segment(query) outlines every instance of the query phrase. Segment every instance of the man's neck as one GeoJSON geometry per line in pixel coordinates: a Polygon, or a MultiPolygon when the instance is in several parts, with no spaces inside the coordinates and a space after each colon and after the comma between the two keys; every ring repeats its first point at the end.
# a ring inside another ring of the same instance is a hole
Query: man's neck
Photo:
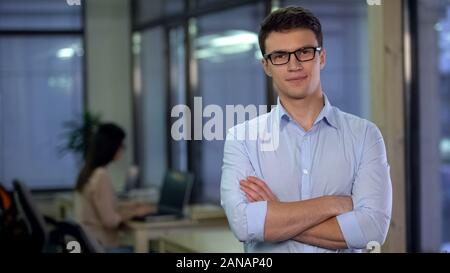
{"type": "Polygon", "coordinates": [[[321,88],[312,94],[302,99],[292,99],[284,96],[280,96],[280,100],[283,106],[289,115],[306,131],[308,131],[312,128],[317,117],[320,113],[324,106],[324,97],[321,88]]]}

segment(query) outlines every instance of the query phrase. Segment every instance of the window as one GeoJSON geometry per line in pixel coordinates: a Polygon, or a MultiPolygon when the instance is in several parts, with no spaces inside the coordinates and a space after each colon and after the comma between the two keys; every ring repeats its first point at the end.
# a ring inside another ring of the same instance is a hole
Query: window
{"type": "Polygon", "coordinates": [[[139,143],[143,146],[138,148],[139,154],[139,160],[142,170],[141,184],[154,185],[159,186],[163,179],[167,166],[167,147],[166,143],[168,138],[166,131],[167,116],[168,114],[166,103],[167,99],[166,94],[167,86],[166,82],[167,74],[167,64],[166,43],[164,28],[160,27],[156,27],[144,31],[140,34],[134,35],[140,48],[138,55],[135,56],[135,60],[141,64],[137,67],[140,76],[136,83],[139,87],[137,90],[138,116],[139,120],[138,127],[140,131],[139,136],[141,140],[139,143]]]}
{"type": "MultiPolygon", "coordinates": [[[[170,101],[169,110],[173,109],[178,105],[187,105],[186,74],[186,61],[185,34],[183,25],[170,29],[169,33],[170,53],[170,85],[169,87],[170,101]]],[[[188,140],[174,140],[172,133],[172,128],[170,128],[171,132],[170,143],[171,147],[170,152],[170,165],[172,169],[183,171],[188,171],[188,140]]],[[[187,126],[187,113],[184,112],[182,117],[184,126],[187,126]]],[[[173,125],[179,117],[172,117],[169,125],[173,125]]]]}
{"type": "MultiPolygon", "coordinates": [[[[218,105],[225,114],[227,105],[254,105],[258,106],[267,104],[266,78],[260,62],[260,54],[257,37],[260,23],[265,16],[264,4],[256,4],[248,5],[200,17],[197,20],[197,32],[193,49],[193,57],[197,64],[198,86],[194,91],[194,96],[201,97],[204,110],[207,105],[218,105]]],[[[193,147],[193,154],[191,158],[197,179],[197,199],[201,201],[220,202],[220,182],[224,140],[206,140],[204,135],[202,141],[195,141],[193,147]]],[[[223,130],[222,136],[226,134],[226,128],[214,128],[214,130],[223,130]]],[[[212,117],[203,119],[203,127],[209,121],[212,117]]]]}
{"type": "Polygon", "coordinates": [[[0,29],[5,30],[81,30],[82,28],[81,6],[70,6],[63,0],[0,0],[0,29]]]}
{"type": "MultiPolygon", "coordinates": [[[[137,106],[138,130],[141,146],[140,164],[143,170],[143,183],[160,185],[166,168],[193,171],[196,177],[192,202],[205,201],[219,202],[220,177],[223,152],[223,140],[175,140],[171,135],[172,125],[180,119],[184,119],[188,115],[170,117],[172,109],[177,105],[190,106],[192,118],[190,131],[185,122],[182,127],[194,139],[194,109],[193,105],[194,97],[201,98],[204,106],[214,104],[225,110],[225,105],[243,104],[266,105],[266,80],[261,66],[257,38],[259,24],[265,15],[264,3],[248,5],[243,4],[236,8],[224,10],[225,1],[221,2],[220,10],[214,3],[208,3],[208,10],[203,11],[201,16],[194,15],[185,8],[197,5],[197,1],[170,1],[166,2],[134,1],[135,29],[139,31],[134,38],[135,42],[134,51],[140,53],[135,55],[134,63],[135,69],[135,89],[137,106]],[[227,41],[228,45],[218,46],[218,41],[227,41]]],[[[227,128],[223,128],[223,138],[227,128]]],[[[204,118],[202,126],[208,119],[204,118]]]]}
{"type": "Polygon", "coordinates": [[[62,135],[65,131],[63,123],[81,117],[83,109],[83,49],[82,32],[78,32],[81,26],[81,12],[79,7],[71,8],[62,1],[10,1],[0,0],[0,157],[0,181],[9,187],[13,179],[20,179],[34,189],[63,188],[73,187],[78,171],[78,163],[72,153],[62,157],[59,151],[65,140],[62,135]]]}
{"type": "Polygon", "coordinates": [[[419,88],[418,97],[420,113],[420,160],[420,184],[418,190],[420,194],[420,204],[419,217],[421,225],[420,231],[421,243],[419,250],[427,252],[450,251],[450,110],[450,2],[435,0],[429,1],[419,0],[418,5],[418,36],[419,88]]]}
{"type": "Polygon", "coordinates": [[[154,0],[150,1],[146,0],[138,0],[134,2],[134,17],[136,24],[144,24],[151,21],[163,18],[167,16],[175,15],[180,14],[183,12],[188,1],[186,0],[154,0]]]}
{"type": "Polygon", "coordinates": [[[438,21],[434,26],[438,36],[438,54],[439,96],[440,105],[439,110],[440,120],[440,132],[439,145],[441,182],[442,202],[442,211],[443,215],[442,226],[442,245],[440,249],[450,251],[450,164],[450,2],[446,5],[442,6],[441,15],[438,21]]]}

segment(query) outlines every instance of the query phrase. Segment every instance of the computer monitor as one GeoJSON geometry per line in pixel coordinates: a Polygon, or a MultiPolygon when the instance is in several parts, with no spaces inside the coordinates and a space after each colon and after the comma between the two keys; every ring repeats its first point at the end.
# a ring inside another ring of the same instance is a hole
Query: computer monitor
{"type": "Polygon", "coordinates": [[[193,174],[186,172],[184,172],[169,170],[166,174],[160,194],[160,198],[158,204],[158,214],[173,214],[179,216],[183,216],[184,210],[187,204],[188,204],[194,178],[193,174]]]}
{"type": "Polygon", "coordinates": [[[160,193],[160,196],[158,204],[157,211],[144,216],[132,218],[133,220],[140,221],[146,221],[150,222],[155,221],[163,221],[176,219],[184,216],[185,209],[188,203],[194,179],[194,175],[190,173],[170,170],[166,173],[160,193]]]}

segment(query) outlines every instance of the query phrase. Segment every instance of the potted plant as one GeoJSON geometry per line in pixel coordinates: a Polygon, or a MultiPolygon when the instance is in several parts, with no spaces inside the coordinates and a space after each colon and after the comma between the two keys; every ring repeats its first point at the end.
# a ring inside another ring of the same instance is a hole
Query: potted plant
{"type": "Polygon", "coordinates": [[[77,159],[81,162],[86,158],[89,144],[92,138],[95,131],[101,122],[101,118],[99,114],[95,114],[88,111],[85,111],[82,116],[81,120],[66,121],[63,125],[66,131],[62,134],[65,142],[60,148],[60,152],[61,156],[62,156],[70,152],[76,155],[77,159]]]}

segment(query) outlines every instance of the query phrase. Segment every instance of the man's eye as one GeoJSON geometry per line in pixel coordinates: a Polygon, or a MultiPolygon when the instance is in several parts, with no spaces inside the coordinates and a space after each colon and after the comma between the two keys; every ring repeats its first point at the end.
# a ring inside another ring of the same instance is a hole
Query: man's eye
{"type": "Polygon", "coordinates": [[[272,58],[277,59],[282,59],[286,58],[287,55],[285,54],[276,54],[272,55],[272,58]]]}

